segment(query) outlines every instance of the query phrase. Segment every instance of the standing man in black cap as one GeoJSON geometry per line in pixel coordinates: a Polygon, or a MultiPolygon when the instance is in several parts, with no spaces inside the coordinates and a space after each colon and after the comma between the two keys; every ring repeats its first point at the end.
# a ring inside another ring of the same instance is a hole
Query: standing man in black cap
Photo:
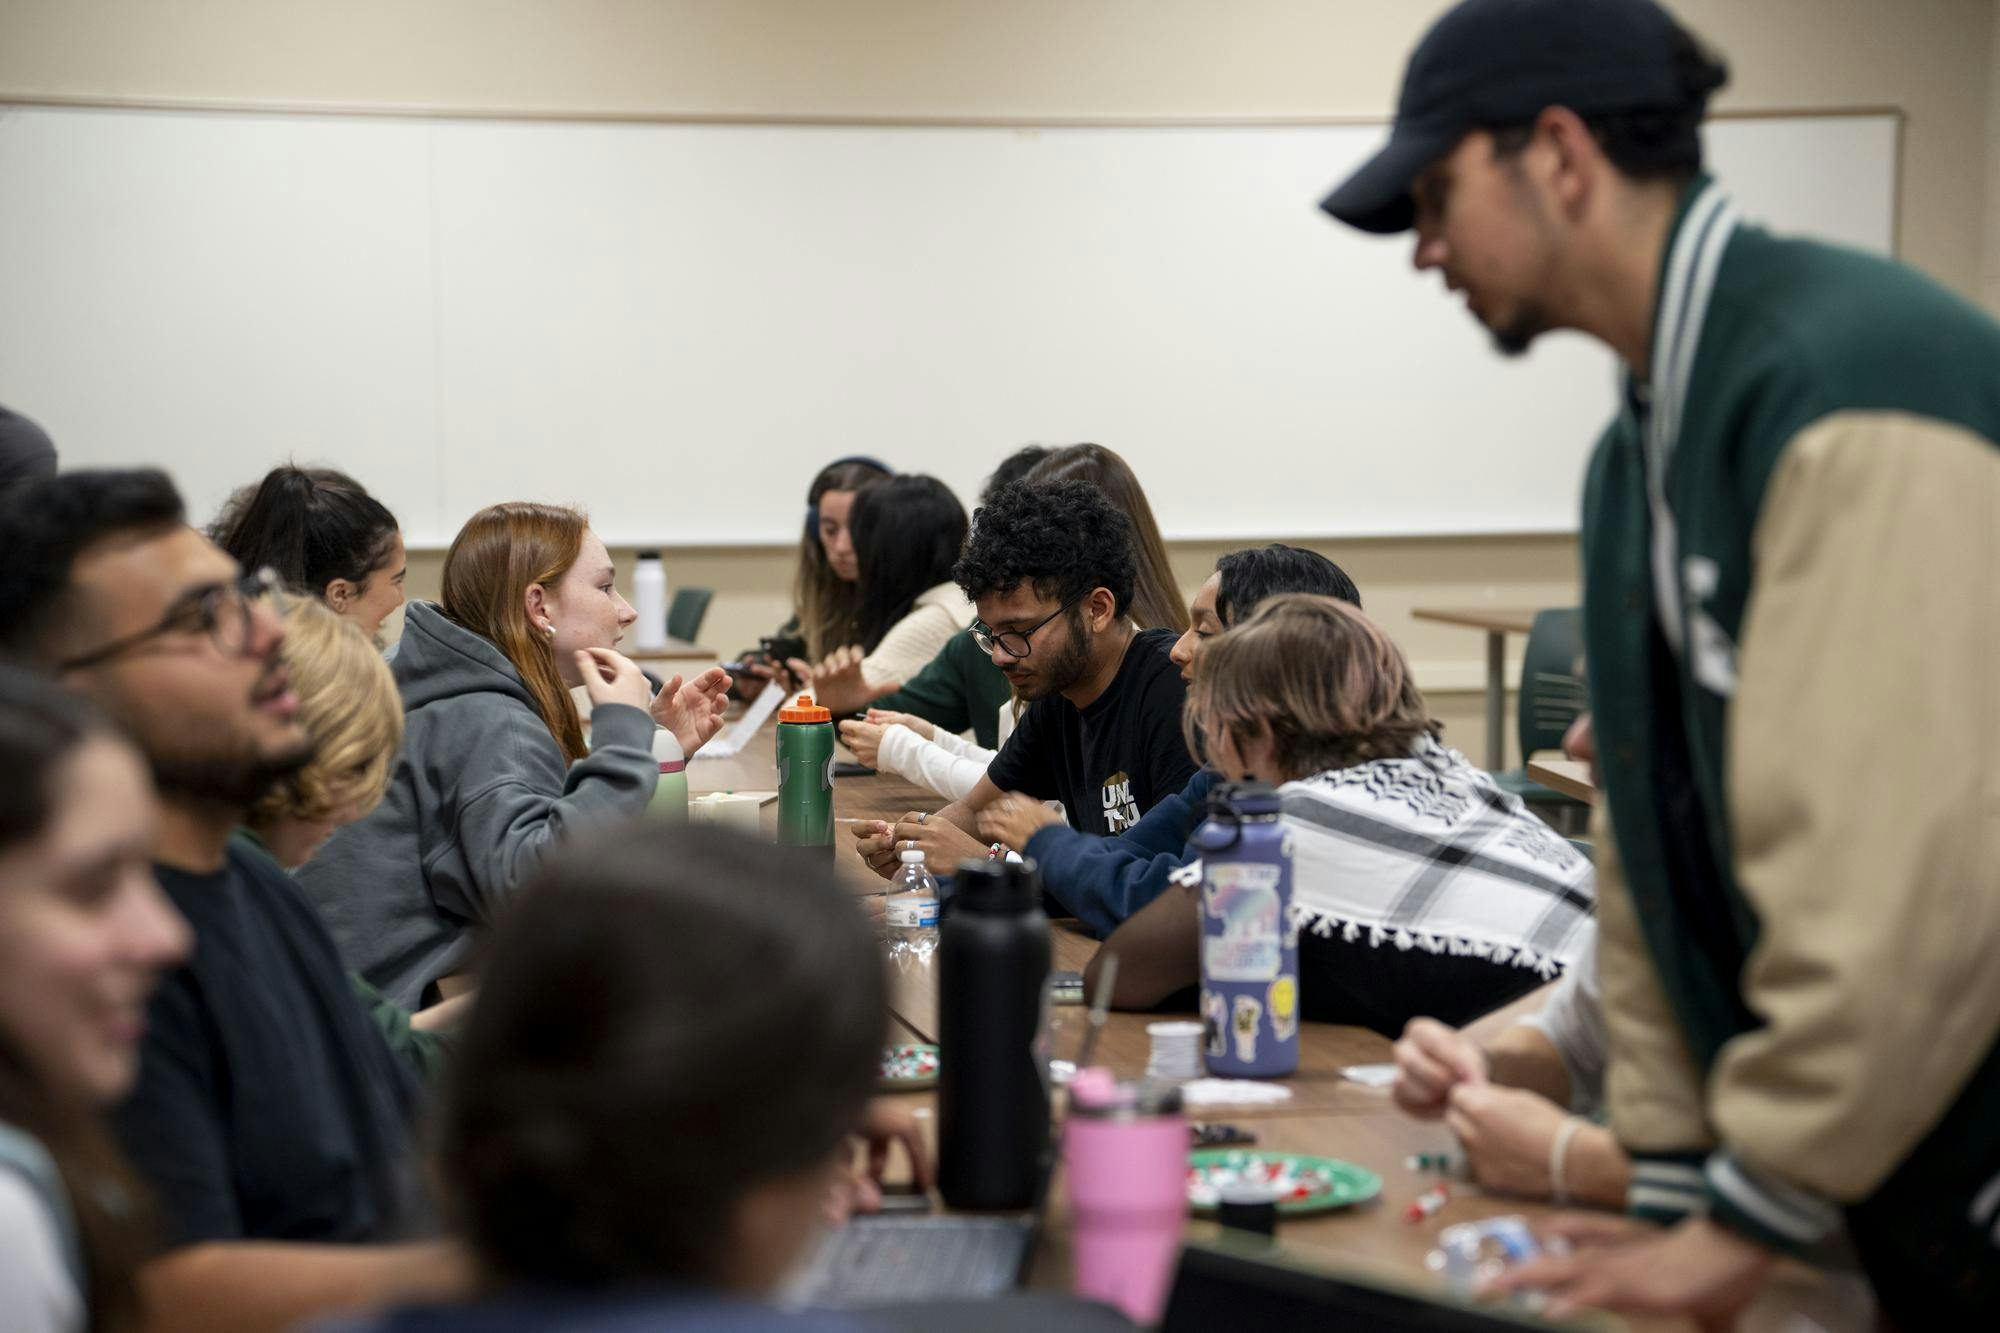
{"type": "Polygon", "coordinates": [[[1726,71],[1652,0],[1466,0],[1440,19],[1411,58],[1390,143],[1323,203],[1335,218],[1371,232],[1416,231],[1415,265],[1438,271],[1509,354],[1559,327],[1595,335],[1624,361],[1624,401],[1588,467],[1583,524],[1585,638],[1605,799],[1598,862],[1603,992],[1613,1044],[1608,1093],[1614,1131],[1634,1156],[1630,1206],[1646,1223],[1574,1222],[1577,1252],[1517,1269],[1504,1285],[1549,1287],[1565,1302],[1688,1313],[1724,1322],[1758,1290],[1776,1254],[1813,1257],[1845,1227],[1889,1316],[1912,1327],[1993,1327],[2000,1297],[2000,704],[2000,325],[1897,264],[1753,228],[1702,169],[1699,124],[1726,71]]]}

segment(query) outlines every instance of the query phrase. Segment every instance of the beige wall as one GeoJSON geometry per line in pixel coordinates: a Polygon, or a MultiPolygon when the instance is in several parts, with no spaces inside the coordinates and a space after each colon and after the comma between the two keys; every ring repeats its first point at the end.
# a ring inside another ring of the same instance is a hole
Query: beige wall
{"type": "MultiPolygon", "coordinates": [[[[1386,116],[1408,51],[1443,0],[642,0],[0,0],[0,96],[217,102],[536,113],[955,118],[1386,116]]],[[[1734,110],[1896,106],[1907,114],[1899,205],[1902,254],[1965,294],[2000,306],[2000,40],[1993,0],[1681,0],[1677,10],[1730,59],[1736,79],[1720,105],[1734,110]]],[[[1412,605],[1547,605],[1575,598],[1575,559],[1568,539],[1365,541],[1325,545],[1357,578],[1371,607],[1400,637],[1460,745],[1479,753],[1480,636],[1409,620],[1412,605]]],[[[726,652],[782,620],[788,562],[783,551],[672,550],[670,579],[719,590],[704,639],[726,652]]],[[[1174,554],[1184,584],[1200,580],[1221,545],[1184,544],[1174,554]]],[[[435,592],[436,554],[416,556],[412,590],[435,592]]]]}

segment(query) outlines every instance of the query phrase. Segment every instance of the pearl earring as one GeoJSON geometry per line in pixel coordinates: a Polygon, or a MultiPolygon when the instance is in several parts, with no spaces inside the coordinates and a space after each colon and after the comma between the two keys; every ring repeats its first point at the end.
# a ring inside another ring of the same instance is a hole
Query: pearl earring
{"type": "Polygon", "coordinates": [[[552,623],[545,622],[542,627],[546,635],[552,638],[556,635],[556,631],[552,623]]]}

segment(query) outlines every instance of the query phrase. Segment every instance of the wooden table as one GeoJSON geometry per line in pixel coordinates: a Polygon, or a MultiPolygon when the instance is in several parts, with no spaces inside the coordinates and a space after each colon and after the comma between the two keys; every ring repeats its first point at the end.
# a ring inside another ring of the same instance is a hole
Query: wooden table
{"type": "Polygon", "coordinates": [[[1487,729],[1486,768],[1497,772],[1505,768],[1505,638],[1510,633],[1525,635],[1531,632],[1537,611],[1533,609],[1490,607],[1481,608],[1414,609],[1411,614],[1417,619],[1479,629],[1487,633],[1486,725],[1487,729]]]}
{"type": "Polygon", "coordinates": [[[1594,804],[1597,796],[1597,787],[1591,776],[1589,763],[1553,758],[1537,758],[1527,761],[1526,772],[1530,779],[1574,799],[1594,804]]]}
{"type": "MultiPolygon", "coordinates": [[[[1309,1259],[1374,1272],[1403,1284],[1437,1282],[1423,1265],[1440,1227],[1513,1212],[1538,1217],[1552,1211],[1544,1205],[1485,1195],[1472,1185],[1453,1183],[1451,1202],[1423,1224],[1409,1224],[1401,1209],[1438,1179],[1404,1167],[1412,1154],[1453,1151],[1451,1135],[1441,1124],[1416,1121],[1394,1110],[1386,1090],[1346,1080],[1337,1072],[1344,1065],[1383,1063],[1391,1059],[1390,1041],[1365,1029],[1302,1023],[1300,1071],[1283,1081],[1295,1094],[1285,1104],[1207,1108],[1191,1117],[1243,1124],[1257,1134],[1259,1147],[1336,1156],[1366,1166],[1384,1179],[1381,1197],[1360,1207],[1282,1223],[1281,1244],[1309,1259]]],[[[857,819],[893,818],[911,809],[936,810],[945,799],[894,777],[835,779],[836,818],[857,819]]],[[[731,759],[693,763],[688,770],[693,791],[775,788],[775,723],[731,759]]],[[[935,1043],[938,1033],[935,967],[917,966],[891,969],[891,1034],[935,1043]]],[[[1057,1172],[1031,1279],[1036,1287],[1066,1290],[1071,1284],[1067,1204],[1057,1172]]],[[[1110,1014],[1093,1058],[1124,1078],[1143,1074],[1150,1046],[1145,1029],[1153,1014],[1110,1014]]],[[[1056,969],[1083,970],[1098,947],[1077,922],[1052,922],[1052,963],[1056,969]]],[[[837,828],[834,859],[842,879],[859,892],[881,892],[887,883],[860,861],[845,824],[837,828]]],[[[1063,1005],[1052,1012],[1052,1049],[1059,1059],[1076,1055],[1086,1026],[1086,1010],[1063,1005]]],[[[935,1094],[924,1091],[899,1097],[935,1141],[935,1094]]],[[[1632,1320],[1630,1328],[1682,1331],[1692,1326],[1673,1320],[1632,1320]]],[[[1213,1236],[1213,1224],[1191,1219],[1189,1237],[1213,1236]]]]}

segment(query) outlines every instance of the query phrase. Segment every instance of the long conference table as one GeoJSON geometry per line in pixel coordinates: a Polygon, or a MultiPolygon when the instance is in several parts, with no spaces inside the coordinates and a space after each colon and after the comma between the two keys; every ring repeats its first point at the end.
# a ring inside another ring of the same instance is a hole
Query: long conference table
{"type": "MultiPolygon", "coordinates": [[[[1420,1224],[1404,1218],[1404,1208],[1441,1178],[1405,1166],[1412,1154],[1455,1153],[1458,1147],[1446,1127],[1409,1118],[1392,1107],[1387,1090],[1350,1081],[1342,1067],[1390,1062],[1391,1041],[1366,1029],[1305,1022],[1302,1026],[1299,1072],[1281,1082],[1293,1092],[1289,1101],[1252,1107],[1207,1108],[1189,1112],[1189,1118],[1237,1124],[1257,1135],[1254,1147],[1335,1157],[1365,1166],[1384,1180],[1380,1197],[1356,1207],[1281,1221],[1277,1237],[1283,1248],[1307,1260],[1404,1285],[1431,1286],[1440,1282],[1424,1266],[1438,1230],[1450,1224],[1513,1213],[1535,1218],[1555,1211],[1545,1204],[1486,1194],[1470,1183],[1450,1181],[1450,1202],[1420,1224]]],[[[843,881],[859,894],[882,893],[887,885],[856,854],[852,821],[896,818],[912,810],[937,810],[947,803],[937,794],[890,775],[835,779],[835,863],[843,881]]],[[[692,792],[771,790],[776,786],[774,721],[729,759],[697,760],[688,767],[692,792]]],[[[937,1042],[937,980],[932,967],[890,968],[893,1041],[937,1042]]],[[[1111,1013],[1092,1057],[1123,1079],[1143,1076],[1150,1047],[1145,1027],[1157,1014],[1111,1013]]],[[[1032,1273],[1033,1286],[1067,1290],[1071,1284],[1067,1211],[1058,1171],[1032,1273]]],[[[1098,946],[1075,920],[1057,920],[1051,926],[1054,969],[1082,971],[1098,946]]],[[[1068,1005],[1053,1009],[1052,1053],[1059,1060],[1076,1055],[1086,1026],[1085,1009],[1068,1005]]],[[[935,1134],[933,1093],[902,1093],[902,1102],[935,1134]]],[[[1624,1325],[1635,1330],[1693,1330],[1690,1320],[1632,1317],[1624,1325]]],[[[1190,1218],[1190,1239],[1216,1235],[1213,1224],[1190,1218]]],[[[766,806],[766,828],[775,817],[766,806]]]]}

